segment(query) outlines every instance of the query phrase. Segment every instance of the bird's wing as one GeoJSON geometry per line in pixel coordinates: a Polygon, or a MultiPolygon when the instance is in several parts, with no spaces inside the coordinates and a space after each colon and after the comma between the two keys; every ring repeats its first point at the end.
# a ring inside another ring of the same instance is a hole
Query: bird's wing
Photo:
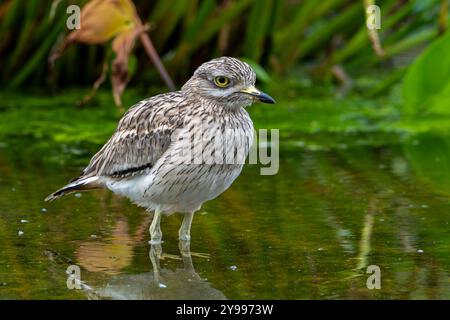
{"type": "Polygon", "coordinates": [[[103,176],[120,177],[127,176],[141,172],[146,169],[152,167],[155,163],[168,148],[171,142],[171,135],[178,128],[182,126],[185,112],[185,100],[180,92],[173,92],[160,95],[141,101],[126,112],[120,121],[116,131],[110,139],[95,156],[91,159],[90,163],[84,170],[81,177],[98,176],[103,176]]]}

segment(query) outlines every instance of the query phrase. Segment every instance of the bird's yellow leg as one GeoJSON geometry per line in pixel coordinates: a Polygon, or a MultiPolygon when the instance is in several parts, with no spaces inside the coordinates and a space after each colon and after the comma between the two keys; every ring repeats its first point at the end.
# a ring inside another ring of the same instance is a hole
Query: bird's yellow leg
{"type": "Polygon", "coordinates": [[[193,218],[194,214],[194,212],[189,212],[191,213],[185,213],[184,216],[181,227],[180,226],[179,233],[179,239],[185,241],[190,241],[190,231],[193,218]]]}
{"type": "Polygon", "coordinates": [[[159,209],[155,210],[155,211],[153,219],[149,229],[151,239],[149,243],[152,244],[160,244],[162,241],[162,232],[160,226],[161,215],[162,213],[159,209]]]}

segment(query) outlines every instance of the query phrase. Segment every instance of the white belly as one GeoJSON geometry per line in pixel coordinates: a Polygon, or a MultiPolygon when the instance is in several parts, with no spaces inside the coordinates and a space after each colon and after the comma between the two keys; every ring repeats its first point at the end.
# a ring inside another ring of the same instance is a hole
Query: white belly
{"type": "Polygon", "coordinates": [[[120,194],[129,198],[135,203],[150,210],[158,209],[168,214],[175,212],[192,212],[198,210],[204,202],[215,198],[227,189],[238,176],[242,169],[242,165],[182,165],[164,168],[171,172],[164,177],[166,171],[157,173],[151,171],[144,175],[134,177],[124,180],[115,180],[109,179],[105,181],[108,188],[115,193],[120,194]]]}

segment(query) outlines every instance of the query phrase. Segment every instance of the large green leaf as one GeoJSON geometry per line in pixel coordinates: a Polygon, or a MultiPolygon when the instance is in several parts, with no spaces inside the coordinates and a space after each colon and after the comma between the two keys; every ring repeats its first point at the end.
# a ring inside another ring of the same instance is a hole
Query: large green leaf
{"type": "Polygon", "coordinates": [[[450,32],[447,32],[444,36],[436,40],[427,48],[422,53],[411,67],[405,77],[403,88],[403,95],[405,102],[404,110],[410,114],[416,114],[425,112],[444,114],[450,114],[450,108],[448,104],[450,97],[450,32]]]}

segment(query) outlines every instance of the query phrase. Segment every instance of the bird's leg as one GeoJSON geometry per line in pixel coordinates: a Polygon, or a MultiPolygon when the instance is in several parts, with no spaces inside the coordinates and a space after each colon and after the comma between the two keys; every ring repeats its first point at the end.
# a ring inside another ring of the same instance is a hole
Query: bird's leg
{"type": "Polygon", "coordinates": [[[162,214],[161,210],[157,209],[156,209],[154,213],[154,216],[151,224],[149,230],[151,238],[151,239],[149,243],[152,244],[160,244],[162,239],[162,232],[160,226],[161,214],[162,214]]]}
{"type": "Polygon", "coordinates": [[[194,214],[194,212],[189,212],[191,213],[185,213],[184,216],[181,227],[180,226],[179,233],[179,240],[188,241],[190,241],[190,231],[193,218],[194,214]]]}
{"type": "Polygon", "coordinates": [[[191,253],[190,248],[190,241],[183,240],[179,240],[179,248],[181,256],[183,260],[184,269],[188,272],[193,279],[199,280],[201,279],[199,275],[196,272],[193,265],[191,253]]]}
{"type": "Polygon", "coordinates": [[[155,283],[160,284],[160,261],[162,253],[162,249],[161,244],[152,244],[150,249],[149,256],[153,267],[154,279],[155,283]]]}

